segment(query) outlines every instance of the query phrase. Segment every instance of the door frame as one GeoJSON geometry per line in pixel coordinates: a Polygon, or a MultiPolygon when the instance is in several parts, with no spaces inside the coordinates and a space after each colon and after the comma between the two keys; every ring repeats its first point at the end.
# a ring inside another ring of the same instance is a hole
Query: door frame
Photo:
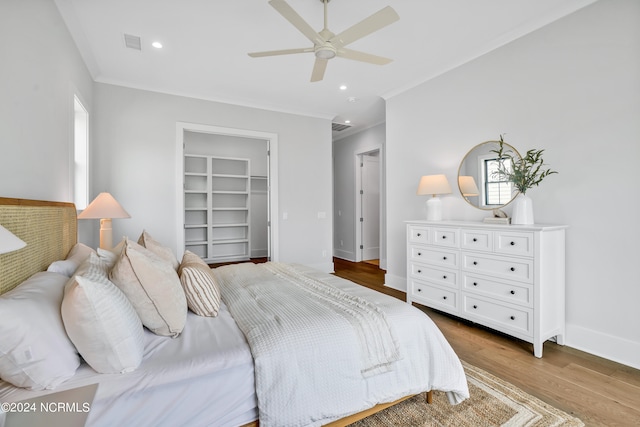
{"type": "MultiPolygon", "coordinates": [[[[380,192],[379,211],[380,222],[379,220],[380,252],[382,251],[383,239],[383,163],[383,156],[382,145],[375,145],[371,147],[361,149],[355,152],[355,215],[354,219],[355,239],[355,244],[354,248],[355,254],[355,262],[363,262],[362,251],[360,247],[362,240],[362,227],[360,223],[360,219],[362,215],[362,208],[360,192],[362,185],[360,161],[361,163],[361,156],[378,151],[380,157],[379,166],[379,188],[380,192]]],[[[382,259],[382,253],[378,254],[382,259]]]]}
{"type": "Polygon", "coordinates": [[[268,148],[268,205],[268,250],[271,261],[279,262],[278,215],[278,167],[277,163],[278,155],[278,135],[274,133],[223,127],[211,125],[182,122],[176,122],[176,217],[177,221],[176,228],[177,254],[183,254],[185,249],[184,222],[184,135],[185,131],[266,140],[268,148]]]}

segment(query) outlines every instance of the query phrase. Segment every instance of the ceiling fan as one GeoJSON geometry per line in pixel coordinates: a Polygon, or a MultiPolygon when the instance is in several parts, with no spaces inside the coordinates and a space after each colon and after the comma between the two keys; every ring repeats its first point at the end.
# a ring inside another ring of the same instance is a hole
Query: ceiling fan
{"type": "Polygon", "coordinates": [[[392,7],[388,6],[375,13],[367,18],[336,35],[328,29],[327,20],[327,7],[329,0],[321,0],[324,4],[324,27],[320,32],[316,32],[285,0],[270,0],[269,4],[311,41],[315,45],[312,47],[271,51],[248,53],[252,57],[261,57],[314,52],[316,58],[311,77],[311,82],[321,81],[323,79],[328,61],[336,56],[378,65],[383,65],[392,61],[391,59],[362,52],[345,48],[348,45],[398,20],[399,16],[392,7]]]}

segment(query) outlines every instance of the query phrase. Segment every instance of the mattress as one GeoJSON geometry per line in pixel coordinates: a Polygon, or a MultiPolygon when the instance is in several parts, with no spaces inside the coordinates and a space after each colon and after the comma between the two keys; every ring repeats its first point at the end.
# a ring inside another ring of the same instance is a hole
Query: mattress
{"type": "Polygon", "coordinates": [[[52,391],[31,391],[15,387],[0,380],[0,402],[13,402],[96,383],[99,385],[89,413],[87,427],[110,427],[115,425],[158,426],[174,427],[179,425],[202,426],[236,427],[257,419],[257,401],[255,393],[253,361],[247,342],[223,302],[218,316],[214,318],[201,317],[189,312],[186,327],[181,335],[174,339],[158,336],[145,330],[145,349],[143,361],[136,371],[124,374],[99,374],[83,363],[74,377],[52,391]]]}

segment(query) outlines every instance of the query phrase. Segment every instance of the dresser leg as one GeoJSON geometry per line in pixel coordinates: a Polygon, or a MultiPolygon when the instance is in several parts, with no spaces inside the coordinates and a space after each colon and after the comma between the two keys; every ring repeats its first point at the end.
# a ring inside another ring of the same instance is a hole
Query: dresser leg
{"type": "Polygon", "coordinates": [[[559,345],[565,345],[565,341],[564,334],[559,334],[557,335],[556,336],[556,343],[559,345]]]}
{"type": "Polygon", "coordinates": [[[542,358],[543,348],[544,341],[540,342],[534,342],[534,356],[538,358],[542,358]]]}

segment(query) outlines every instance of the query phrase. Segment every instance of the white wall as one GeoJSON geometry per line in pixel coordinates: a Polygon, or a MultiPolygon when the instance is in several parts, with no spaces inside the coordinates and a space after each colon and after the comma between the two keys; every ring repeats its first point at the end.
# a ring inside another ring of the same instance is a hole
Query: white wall
{"type": "MultiPolygon", "coordinates": [[[[506,140],[522,153],[531,148],[545,148],[545,162],[558,172],[527,193],[534,199],[534,212],[537,223],[568,223],[566,258],[567,262],[567,345],[640,368],[640,290],[637,268],[640,252],[639,199],[636,195],[638,163],[640,156],[640,2],[633,0],[602,0],[590,6],[461,67],[387,100],[387,218],[388,264],[387,285],[405,289],[405,231],[403,221],[424,217],[423,199],[414,195],[420,175],[444,172],[454,184],[459,163],[467,151],[478,143],[506,133],[506,140]]],[[[453,195],[445,197],[445,219],[481,219],[487,214],[466,204],[456,190],[453,195]]]]}
{"type": "Polygon", "coordinates": [[[70,175],[73,145],[73,95],[77,93],[92,117],[92,80],[54,3],[48,0],[1,0],[0,5],[0,130],[0,196],[61,201],[73,201],[70,175]]]}
{"type": "MultiPolygon", "coordinates": [[[[333,141],[333,184],[334,210],[333,214],[334,224],[333,236],[334,250],[334,255],[340,258],[352,261],[356,261],[356,252],[359,244],[356,240],[356,227],[360,226],[356,219],[356,175],[359,171],[356,167],[356,157],[358,153],[380,148],[380,159],[383,165],[383,173],[382,180],[384,184],[385,132],[385,124],[383,123],[339,140],[333,141]]],[[[380,237],[380,264],[381,268],[386,268],[386,246],[385,242],[386,234],[385,214],[384,210],[379,213],[383,231],[380,237]]],[[[385,189],[383,184],[381,191],[382,205],[385,205],[385,189]]]]}
{"type": "Polygon", "coordinates": [[[279,211],[282,216],[286,212],[288,220],[279,219],[279,261],[303,263],[325,271],[333,271],[332,252],[331,124],[329,120],[269,111],[96,83],[94,87],[95,134],[93,195],[103,191],[110,191],[133,218],[113,221],[114,243],[124,235],[137,239],[143,228],[168,247],[177,247],[176,192],[176,122],[183,122],[257,131],[278,134],[278,147],[279,211]],[[318,212],[326,212],[326,219],[318,219],[318,212]]]}

